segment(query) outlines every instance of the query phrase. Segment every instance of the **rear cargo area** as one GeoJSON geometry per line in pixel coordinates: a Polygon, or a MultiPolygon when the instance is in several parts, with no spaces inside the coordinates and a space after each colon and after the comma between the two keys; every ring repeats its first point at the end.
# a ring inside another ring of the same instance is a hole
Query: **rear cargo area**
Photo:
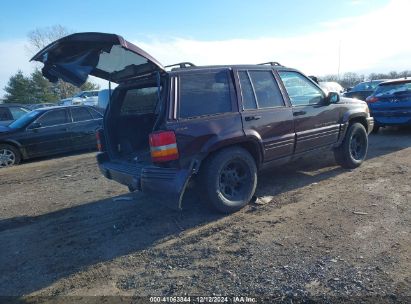
{"type": "Polygon", "coordinates": [[[113,161],[119,162],[136,163],[151,163],[149,140],[149,134],[153,132],[162,116],[163,111],[164,97],[162,93],[162,86],[158,86],[154,79],[146,79],[145,81],[138,83],[134,86],[130,86],[116,91],[113,97],[109,110],[106,122],[109,148],[113,157],[113,161]]]}

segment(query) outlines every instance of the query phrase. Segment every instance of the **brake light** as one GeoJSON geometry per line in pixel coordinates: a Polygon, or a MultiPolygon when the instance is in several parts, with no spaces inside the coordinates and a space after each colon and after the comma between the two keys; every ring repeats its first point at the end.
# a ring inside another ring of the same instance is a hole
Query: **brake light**
{"type": "Polygon", "coordinates": [[[96,131],[96,135],[97,149],[100,152],[104,151],[103,150],[102,139],[103,137],[102,132],[103,134],[103,129],[100,129],[96,131]]]}
{"type": "Polygon", "coordinates": [[[152,162],[164,162],[178,159],[179,155],[177,145],[175,134],[173,131],[162,131],[158,132],[150,133],[149,138],[152,162]]]}
{"type": "Polygon", "coordinates": [[[378,101],[378,98],[374,96],[371,96],[367,98],[366,101],[368,103],[373,103],[378,101]]]}

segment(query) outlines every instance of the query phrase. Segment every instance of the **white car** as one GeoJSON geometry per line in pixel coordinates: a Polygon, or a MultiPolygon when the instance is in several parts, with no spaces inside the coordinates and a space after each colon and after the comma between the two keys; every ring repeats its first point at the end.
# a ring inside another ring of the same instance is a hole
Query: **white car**
{"type": "Polygon", "coordinates": [[[339,83],[335,82],[319,82],[319,85],[326,93],[333,92],[340,94],[344,92],[344,89],[339,83]]]}
{"type": "Polygon", "coordinates": [[[72,97],[64,99],[59,102],[59,104],[64,106],[73,105],[80,105],[97,106],[98,102],[98,90],[94,90],[96,91],[84,91],[80,92],[72,97]]]}

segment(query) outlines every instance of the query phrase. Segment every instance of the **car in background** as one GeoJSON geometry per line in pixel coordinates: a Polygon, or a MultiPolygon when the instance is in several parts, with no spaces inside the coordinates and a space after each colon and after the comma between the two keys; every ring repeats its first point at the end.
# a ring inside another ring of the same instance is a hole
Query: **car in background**
{"type": "Polygon", "coordinates": [[[369,96],[366,100],[369,106],[371,114],[374,118],[375,123],[373,131],[377,133],[380,127],[389,126],[411,126],[411,79],[403,78],[402,79],[390,80],[379,84],[373,94],[369,96]]]}
{"type": "Polygon", "coordinates": [[[15,165],[27,159],[86,149],[96,149],[96,138],[95,133],[102,125],[102,114],[93,108],[86,106],[68,106],[66,107],[53,107],[37,109],[27,113],[7,126],[0,126],[0,168],[15,165]]]}
{"type": "Polygon", "coordinates": [[[106,89],[102,89],[104,90],[100,90],[98,94],[98,99],[97,108],[102,109],[100,110],[104,110],[106,109],[110,99],[110,90],[112,94],[112,90],[106,89]]]}
{"type": "Polygon", "coordinates": [[[72,97],[61,100],[60,99],[59,105],[67,106],[72,105],[80,105],[97,106],[98,98],[98,90],[94,90],[92,91],[82,91],[78,93],[72,97]]]}
{"type": "Polygon", "coordinates": [[[343,95],[345,97],[353,98],[365,101],[367,97],[371,95],[374,91],[376,89],[377,85],[387,80],[382,79],[380,80],[375,80],[364,82],[362,82],[356,85],[352,88],[347,90],[343,95]]]}
{"type": "Polygon", "coordinates": [[[36,104],[32,104],[27,107],[32,110],[33,110],[46,107],[50,107],[57,106],[57,104],[51,103],[40,103],[36,104]]]}
{"type": "Polygon", "coordinates": [[[340,94],[342,94],[345,90],[339,83],[335,82],[318,82],[319,85],[326,93],[333,92],[340,94]]]}
{"type": "Polygon", "coordinates": [[[18,104],[0,104],[0,126],[3,125],[7,125],[19,118],[28,112],[30,112],[30,109],[25,106],[18,104]]]}

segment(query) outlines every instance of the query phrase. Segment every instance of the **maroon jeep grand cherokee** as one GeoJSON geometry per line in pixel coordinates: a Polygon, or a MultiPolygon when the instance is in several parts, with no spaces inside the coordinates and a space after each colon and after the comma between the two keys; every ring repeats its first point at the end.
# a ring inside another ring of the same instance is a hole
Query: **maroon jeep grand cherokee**
{"type": "Polygon", "coordinates": [[[325,94],[319,86],[299,71],[274,63],[255,65],[195,66],[189,63],[182,63],[167,69],[147,53],[118,35],[99,33],[77,33],[55,41],[32,58],[44,63],[43,75],[53,82],[61,79],[79,86],[84,83],[90,74],[119,84],[114,90],[104,118],[104,128],[97,133],[99,151],[97,158],[99,166],[105,176],[129,187],[131,191],[139,190],[164,197],[171,203],[177,203],[179,207],[187,184],[194,175],[199,175],[201,188],[205,190],[209,202],[218,210],[225,213],[237,211],[248,203],[254,194],[257,183],[257,171],[266,166],[282,164],[306,153],[314,153],[321,148],[328,148],[334,151],[336,162],[346,168],[357,168],[365,159],[368,146],[368,134],[374,126],[366,102],[340,97],[336,93],[325,94]]]}

